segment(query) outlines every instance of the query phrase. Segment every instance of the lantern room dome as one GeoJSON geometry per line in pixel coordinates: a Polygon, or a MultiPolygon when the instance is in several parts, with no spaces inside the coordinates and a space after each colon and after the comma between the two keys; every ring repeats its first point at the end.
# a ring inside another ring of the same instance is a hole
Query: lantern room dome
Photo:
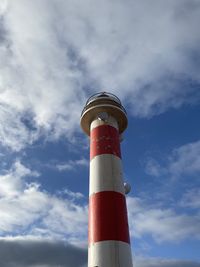
{"type": "Polygon", "coordinates": [[[82,112],[81,117],[81,126],[84,132],[88,135],[90,135],[90,125],[91,123],[100,113],[105,112],[109,115],[114,117],[117,120],[120,134],[126,129],[128,122],[127,118],[126,111],[122,105],[120,99],[116,96],[113,94],[105,92],[101,92],[93,95],[88,99],[82,112]]]}

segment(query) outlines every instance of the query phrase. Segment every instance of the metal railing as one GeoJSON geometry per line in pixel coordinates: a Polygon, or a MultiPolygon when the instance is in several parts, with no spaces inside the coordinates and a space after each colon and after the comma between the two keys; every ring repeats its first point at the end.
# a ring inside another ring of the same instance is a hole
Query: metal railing
{"type": "Polygon", "coordinates": [[[99,98],[104,97],[112,98],[114,101],[121,105],[121,102],[119,98],[115,95],[111,93],[103,92],[99,92],[101,93],[97,93],[93,95],[87,100],[86,105],[87,105],[91,102],[99,98]]]}
{"type": "Polygon", "coordinates": [[[122,105],[120,99],[115,95],[111,93],[103,92],[99,92],[101,93],[97,93],[91,96],[87,101],[81,115],[82,116],[85,111],[86,110],[88,105],[94,101],[99,100],[97,99],[105,98],[105,99],[107,98],[112,100],[116,102],[118,105],[124,112],[126,115],[126,111],[125,109],[122,105]]]}

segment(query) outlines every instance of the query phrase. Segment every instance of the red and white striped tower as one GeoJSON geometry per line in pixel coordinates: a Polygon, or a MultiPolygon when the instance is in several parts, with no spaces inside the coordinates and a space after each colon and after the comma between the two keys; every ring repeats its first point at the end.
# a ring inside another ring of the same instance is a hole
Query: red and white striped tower
{"type": "Polygon", "coordinates": [[[120,147],[120,136],[127,126],[127,119],[126,112],[118,98],[110,93],[100,93],[89,98],[83,111],[81,117],[81,126],[83,130],[90,138],[90,173],[89,206],[89,237],[88,260],[88,267],[132,267],[132,261],[126,203],[125,194],[126,189],[124,186],[122,170],[120,147]]]}

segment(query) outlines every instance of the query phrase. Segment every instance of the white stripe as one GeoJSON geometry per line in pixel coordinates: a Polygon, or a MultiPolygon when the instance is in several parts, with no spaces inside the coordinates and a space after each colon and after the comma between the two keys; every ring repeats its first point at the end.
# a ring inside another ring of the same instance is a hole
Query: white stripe
{"type": "Polygon", "coordinates": [[[114,117],[110,116],[109,116],[107,120],[106,121],[106,122],[102,120],[96,119],[93,121],[92,122],[90,126],[90,130],[91,130],[99,126],[104,125],[109,125],[115,127],[118,131],[118,125],[117,121],[114,117]]]}
{"type": "Polygon", "coordinates": [[[90,245],[88,249],[88,267],[132,267],[132,260],[131,249],[130,245],[124,242],[118,241],[101,241],[90,245]]]}
{"type": "Polygon", "coordinates": [[[119,192],[123,194],[125,193],[124,189],[123,178],[122,166],[121,159],[114,155],[110,154],[104,154],[94,157],[90,162],[90,195],[94,193],[100,192],[103,191],[114,191],[119,192]]]}

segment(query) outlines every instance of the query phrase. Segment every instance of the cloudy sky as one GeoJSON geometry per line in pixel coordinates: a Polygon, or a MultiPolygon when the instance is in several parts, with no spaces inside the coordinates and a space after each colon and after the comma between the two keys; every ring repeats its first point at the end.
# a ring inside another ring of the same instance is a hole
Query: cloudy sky
{"type": "Polygon", "coordinates": [[[45,0],[0,0],[0,267],[85,267],[87,263],[87,236],[89,140],[82,132],[79,125],[80,114],[88,97],[92,94],[101,91],[108,91],[119,96],[128,113],[129,126],[125,133],[122,148],[124,179],[132,185],[132,190],[127,199],[134,267],[200,267],[200,105],[200,0],[194,0],[45,0]]]}

